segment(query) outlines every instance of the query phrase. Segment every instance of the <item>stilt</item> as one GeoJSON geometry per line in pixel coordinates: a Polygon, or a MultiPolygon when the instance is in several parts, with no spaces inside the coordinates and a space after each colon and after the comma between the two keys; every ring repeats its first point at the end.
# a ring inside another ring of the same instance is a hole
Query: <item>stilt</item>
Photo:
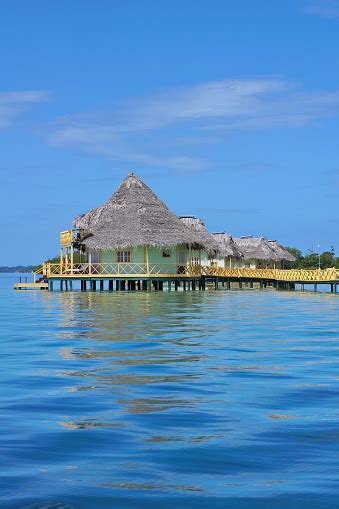
{"type": "Polygon", "coordinates": [[[104,291],[104,280],[100,280],[100,292],[104,291]]]}
{"type": "Polygon", "coordinates": [[[120,283],[120,287],[121,291],[125,291],[126,287],[126,282],[125,280],[121,280],[120,283]]]}
{"type": "Polygon", "coordinates": [[[215,290],[218,290],[218,285],[219,281],[217,277],[216,276],[214,282],[215,290]]]}
{"type": "Polygon", "coordinates": [[[68,282],[66,279],[65,284],[65,290],[68,291],[68,282]]]}
{"type": "Polygon", "coordinates": [[[260,287],[260,289],[263,289],[263,280],[261,279],[259,283],[260,287]]]}
{"type": "Polygon", "coordinates": [[[318,286],[316,282],[314,285],[314,292],[317,292],[317,286],[318,286]]]}
{"type": "Polygon", "coordinates": [[[230,291],[231,287],[231,282],[230,278],[227,278],[227,287],[230,291]]]}
{"type": "Polygon", "coordinates": [[[178,291],[179,283],[176,279],[174,283],[175,287],[175,291],[178,291]]]}
{"type": "Polygon", "coordinates": [[[48,280],[48,286],[49,284],[48,289],[49,291],[53,291],[53,282],[52,280],[48,280]]]}
{"type": "Polygon", "coordinates": [[[253,289],[253,279],[250,279],[250,288],[253,289]]]}
{"type": "Polygon", "coordinates": [[[108,289],[111,293],[113,290],[113,280],[109,280],[108,287],[108,289]]]}
{"type": "Polygon", "coordinates": [[[183,281],[183,290],[186,291],[186,281],[183,281]]]}
{"type": "Polygon", "coordinates": [[[239,289],[242,289],[243,287],[243,283],[241,279],[239,279],[239,289]]]}
{"type": "Polygon", "coordinates": [[[168,291],[171,291],[172,287],[171,289],[171,283],[172,285],[171,281],[168,281],[167,283],[167,287],[168,291]]]}
{"type": "Polygon", "coordinates": [[[192,291],[195,291],[196,289],[196,281],[194,280],[192,280],[192,291]]]}
{"type": "Polygon", "coordinates": [[[334,293],[334,284],[329,285],[331,286],[331,293],[334,293]]]}
{"type": "Polygon", "coordinates": [[[145,291],[147,291],[147,280],[143,280],[142,283],[142,289],[145,291]]]}
{"type": "Polygon", "coordinates": [[[85,280],[83,280],[83,291],[86,292],[87,290],[87,281],[85,280]]]}
{"type": "Polygon", "coordinates": [[[159,282],[159,286],[158,287],[160,291],[163,291],[163,281],[159,281],[158,284],[159,282]]]}
{"type": "Polygon", "coordinates": [[[63,280],[60,280],[60,291],[63,291],[63,280]]]}
{"type": "MultiPolygon", "coordinates": [[[[121,287],[120,282],[121,284],[120,280],[116,280],[115,283],[115,287],[116,291],[120,291],[121,287]]],[[[112,291],[113,289],[113,280],[112,282],[112,291]]]]}

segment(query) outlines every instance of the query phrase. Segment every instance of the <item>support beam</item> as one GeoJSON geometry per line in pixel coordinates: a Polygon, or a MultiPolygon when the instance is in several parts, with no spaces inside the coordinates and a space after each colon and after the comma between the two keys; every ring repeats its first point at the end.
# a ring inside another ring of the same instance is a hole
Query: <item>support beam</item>
{"type": "Polygon", "coordinates": [[[108,290],[111,291],[113,291],[113,280],[109,280],[108,286],[108,290]]]}

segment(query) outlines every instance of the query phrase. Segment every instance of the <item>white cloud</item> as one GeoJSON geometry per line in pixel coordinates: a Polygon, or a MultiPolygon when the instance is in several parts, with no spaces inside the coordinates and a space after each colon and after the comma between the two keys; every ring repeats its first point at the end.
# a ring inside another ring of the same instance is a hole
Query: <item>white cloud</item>
{"type": "Polygon", "coordinates": [[[170,90],[149,96],[124,101],[109,107],[105,110],[90,111],[61,119],[50,127],[47,140],[53,145],[77,148],[90,153],[99,154],[114,159],[128,162],[186,170],[197,170],[207,168],[210,164],[202,155],[201,147],[215,143],[220,143],[222,134],[230,130],[271,128],[282,127],[288,128],[302,126],[324,117],[339,114],[339,91],[327,92],[310,92],[296,89],[292,84],[281,80],[229,80],[206,83],[186,88],[170,90]]]}
{"type": "Polygon", "coordinates": [[[43,91],[23,91],[19,92],[0,92],[0,128],[5,128],[11,125],[20,114],[24,111],[31,105],[35,103],[40,103],[48,98],[48,93],[43,91]]]}

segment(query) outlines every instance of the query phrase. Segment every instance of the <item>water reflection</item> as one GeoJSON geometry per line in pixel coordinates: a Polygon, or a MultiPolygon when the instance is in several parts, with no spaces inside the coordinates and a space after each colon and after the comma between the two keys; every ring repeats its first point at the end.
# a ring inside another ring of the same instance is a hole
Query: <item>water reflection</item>
{"type": "Polygon", "coordinates": [[[303,494],[313,491],[332,497],[336,492],[336,472],[338,468],[339,378],[337,295],[242,291],[215,292],[160,293],[44,293],[33,295],[11,295],[3,321],[2,339],[5,368],[0,381],[6,389],[1,396],[4,423],[12,422],[11,430],[0,424],[0,450],[7,467],[0,501],[12,507],[14,485],[18,486],[17,507],[31,504],[68,503],[73,507],[165,507],[224,507],[231,501],[234,507],[241,507],[243,496],[265,508],[262,501],[284,499],[292,509],[296,494],[305,501],[305,507],[313,507],[303,494]]]}

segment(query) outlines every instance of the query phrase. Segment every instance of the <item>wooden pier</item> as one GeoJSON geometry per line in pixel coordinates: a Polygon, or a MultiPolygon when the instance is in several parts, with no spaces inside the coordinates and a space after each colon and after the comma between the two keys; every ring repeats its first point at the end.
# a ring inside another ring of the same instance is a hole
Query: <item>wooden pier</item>
{"type": "Polygon", "coordinates": [[[204,290],[208,285],[217,289],[221,287],[226,289],[237,288],[241,289],[246,288],[269,288],[291,290],[296,289],[296,285],[302,289],[309,288],[316,292],[320,286],[329,285],[332,293],[336,293],[339,285],[339,274],[335,268],[321,270],[297,269],[286,270],[282,269],[251,269],[247,268],[233,269],[197,265],[157,264],[118,263],[68,264],[63,263],[55,264],[47,263],[34,273],[34,281],[30,283],[21,281],[13,287],[18,290],[29,289],[71,291],[76,288],[82,291],[136,291],[165,290],[204,290]]]}

